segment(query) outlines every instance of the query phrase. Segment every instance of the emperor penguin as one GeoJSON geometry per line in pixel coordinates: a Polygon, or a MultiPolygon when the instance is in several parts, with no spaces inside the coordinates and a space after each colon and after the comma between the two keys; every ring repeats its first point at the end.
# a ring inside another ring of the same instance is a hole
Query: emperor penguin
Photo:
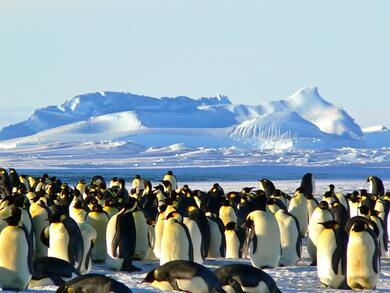
{"type": "Polygon", "coordinates": [[[69,216],[73,219],[78,223],[82,223],[85,222],[87,215],[87,211],[84,206],[82,201],[80,200],[75,200],[77,201],[72,202],[70,207],[69,208],[69,216]]]}
{"type": "Polygon", "coordinates": [[[0,283],[3,290],[10,290],[15,291],[22,290],[26,290],[29,281],[30,281],[32,274],[32,264],[33,250],[30,235],[23,225],[21,220],[22,214],[19,208],[13,207],[10,217],[4,219],[8,225],[0,232],[0,283]]]}
{"type": "Polygon", "coordinates": [[[320,283],[327,287],[338,289],[347,289],[348,287],[346,283],[346,256],[348,237],[343,227],[342,227],[335,221],[328,221],[326,222],[320,223],[324,228],[318,237],[317,246],[317,272],[320,283]]]}
{"type": "Polygon", "coordinates": [[[305,195],[310,194],[312,194],[314,197],[316,193],[316,188],[315,179],[314,175],[311,173],[306,173],[302,178],[300,187],[302,187],[305,193],[305,195]]]}
{"type": "Polygon", "coordinates": [[[42,257],[46,257],[48,252],[48,248],[42,241],[40,236],[43,229],[49,225],[49,219],[51,212],[42,200],[38,199],[36,202],[32,201],[29,210],[32,218],[34,237],[36,241],[35,244],[35,257],[37,258],[42,257]]]}
{"type": "Polygon", "coordinates": [[[153,248],[153,252],[157,259],[160,259],[161,253],[161,244],[164,228],[165,211],[166,205],[160,208],[160,211],[157,217],[155,225],[155,239],[153,248]]]}
{"type": "Polygon", "coordinates": [[[311,193],[306,196],[307,200],[308,213],[309,223],[312,214],[317,207],[318,206],[318,202],[311,193]]]}
{"type": "Polygon", "coordinates": [[[143,180],[142,180],[140,175],[136,174],[138,175],[135,175],[132,181],[132,189],[135,193],[135,195],[141,194],[143,192],[144,188],[144,184],[143,180]]]}
{"type": "Polygon", "coordinates": [[[80,179],[77,183],[75,187],[79,192],[81,196],[84,200],[87,195],[88,190],[87,189],[87,185],[85,180],[84,179],[80,179]]]}
{"type": "Polygon", "coordinates": [[[336,199],[330,206],[330,208],[333,214],[334,218],[334,219],[340,226],[343,230],[346,224],[349,219],[349,215],[347,210],[344,205],[342,205],[338,199],[337,197],[336,199]]]}
{"type": "Polygon", "coordinates": [[[194,259],[192,240],[189,232],[187,226],[183,222],[183,217],[176,211],[172,211],[167,214],[164,220],[164,228],[161,243],[160,266],[168,262],[175,260],[186,260],[193,261],[194,259]]]}
{"type": "Polygon", "coordinates": [[[275,190],[276,189],[274,185],[270,180],[264,178],[259,180],[260,184],[260,190],[263,190],[269,199],[275,190]]]}
{"type": "Polygon", "coordinates": [[[329,221],[333,221],[334,219],[333,215],[329,208],[329,205],[327,201],[321,201],[318,206],[313,213],[309,224],[308,233],[307,246],[308,252],[312,260],[312,265],[316,265],[317,257],[316,259],[317,249],[317,244],[318,238],[320,234],[324,228],[322,223],[329,221]]]}
{"type": "Polygon", "coordinates": [[[299,222],[293,215],[281,209],[273,213],[277,221],[280,233],[281,255],[279,265],[284,266],[295,266],[301,258],[302,246],[302,242],[300,234],[299,222]]]}
{"type": "Polygon", "coordinates": [[[228,200],[224,200],[226,201],[223,201],[221,206],[219,210],[219,217],[222,221],[224,226],[231,222],[237,223],[237,216],[235,208],[231,206],[228,200]]]}
{"type": "Polygon", "coordinates": [[[229,222],[225,227],[226,250],[225,257],[226,258],[240,259],[242,256],[242,251],[245,239],[245,231],[234,222],[229,222]]]}
{"type": "Polygon", "coordinates": [[[377,237],[368,224],[362,221],[356,221],[351,227],[349,231],[349,238],[347,248],[347,284],[352,289],[375,289],[379,278],[380,270],[380,249],[377,241],[377,237]]]}
{"type": "Polygon", "coordinates": [[[106,241],[106,232],[107,226],[109,222],[109,217],[107,214],[99,204],[95,204],[90,212],[87,214],[85,222],[91,226],[95,230],[97,235],[94,245],[92,249],[92,260],[98,262],[104,262],[107,256],[106,241]]]}
{"type": "Polygon", "coordinates": [[[226,243],[226,241],[224,231],[224,226],[222,221],[219,217],[214,214],[207,212],[206,214],[208,221],[210,232],[210,244],[207,256],[209,258],[218,258],[225,257],[226,243]]]}
{"type": "Polygon", "coordinates": [[[204,256],[203,258],[201,247],[202,249],[202,234],[198,225],[196,221],[188,217],[183,217],[183,222],[184,224],[187,228],[192,242],[193,252],[193,261],[202,264],[204,260],[204,256]]]}
{"type": "Polygon", "coordinates": [[[50,225],[42,231],[41,236],[42,242],[48,246],[48,256],[62,259],[69,262],[79,270],[81,266],[84,252],[83,238],[78,224],[71,218],[67,216],[61,211],[57,209],[55,213],[51,215],[49,219],[50,225]]]}
{"type": "Polygon", "coordinates": [[[106,231],[106,241],[107,253],[106,264],[112,269],[131,272],[141,270],[132,264],[136,243],[135,220],[134,222],[133,212],[137,206],[137,202],[135,198],[130,197],[128,201],[120,211],[109,220],[106,231]]]}
{"type": "Polygon", "coordinates": [[[291,199],[290,204],[288,210],[292,215],[296,217],[299,223],[300,228],[300,232],[301,238],[305,236],[307,232],[309,220],[308,215],[308,209],[307,200],[304,194],[305,190],[301,187],[296,190],[295,194],[291,199]]]}
{"type": "Polygon", "coordinates": [[[91,292],[108,293],[112,292],[119,293],[130,293],[132,292],[127,286],[120,282],[114,279],[104,275],[98,274],[85,274],[87,275],[82,275],[71,280],[67,282],[62,285],[57,289],[57,293],[82,292],[91,292]]]}
{"type": "Polygon", "coordinates": [[[350,218],[352,218],[359,215],[359,211],[360,201],[359,193],[356,191],[355,191],[351,194],[350,195],[348,201],[350,216],[350,218]]]}
{"type": "Polygon", "coordinates": [[[28,285],[29,289],[40,286],[52,286],[50,285],[61,286],[66,282],[78,276],[80,276],[80,272],[72,265],[68,262],[61,259],[50,257],[42,257],[34,260],[33,267],[33,272],[32,277],[28,285]]]}
{"type": "Polygon", "coordinates": [[[190,206],[188,209],[188,217],[196,222],[200,230],[202,236],[201,239],[202,240],[201,245],[201,250],[202,258],[204,259],[207,257],[210,246],[210,241],[211,237],[210,232],[210,227],[208,221],[208,219],[204,213],[200,208],[192,207],[190,206]]]}
{"type": "Polygon", "coordinates": [[[1,168],[0,169],[0,194],[7,196],[11,196],[12,192],[12,188],[7,171],[5,169],[1,168]]]}
{"type": "Polygon", "coordinates": [[[249,255],[252,265],[259,268],[268,267],[277,267],[279,263],[281,255],[281,248],[280,233],[277,221],[272,213],[262,210],[255,210],[248,215],[246,224],[248,228],[246,243],[244,250],[249,255]]]}
{"type": "Polygon", "coordinates": [[[136,237],[136,244],[133,258],[136,260],[141,260],[145,258],[147,254],[149,249],[147,220],[143,211],[137,207],[133,212],[133,216],[135,225],[136,237]]]}
{"type": "Polygon", "coordinates": [[[170,182],[173,190],[176,190],[178,187],[177,183],[177,179],[175,175],[174,175],[172,171],[167,171],[166,175],[163,178],[163,180],[166,180],[170,182]]]}
{"type": "Polygon", "coordinates": [[[367,179],[368,184],[369,182],[369,188],[368,192],[376,196],[381,196],[385,194],[385,191],[384,186],[382,181],[379,177],[375,176],[370,176],[367,179]]]}
{"type": "Polygon", "coordinates": [[[280,293],[282,292],[278,287],[276,283],[272,278],[272,277],[260,269],[246,264],[240,264],[231,264],[222,266],[215,270],[214,273],[219,280],[225,292],[233,292],[237,293],[242,292],[265,292],[280,293]]]}
{"type": "Polygon", "coordinates": [[[90,225],[84,222],[85,223],[79,223],[79,227],[82,235],[83,241],[83,248],[84,252],[82,261],[82,265],[80,267],[80,273],[84,274],[89,273],[92,267],[92,250],[94,246],[97,236],[96,230],[90,225]]]}
{"type": "Polygon", "coordinates": [[[16,170],[12,168],[10,168],[9,171],[9,176],[10,186],[13,188],[17,188],[20,184],[21,183],[19,177],[19,176],[16,170]]]}
{"type": "Polygon", "coordinates": [[[215,292],[224,292],[218,279],[215,274],[205,267],[197,263],[184,260],[176,260],[167,263],[149,272],[141,283],[149,283],[154,287],[164,291],[170,291],[177,290],[175,291],[196,292],[202,293],[215,292]]]}

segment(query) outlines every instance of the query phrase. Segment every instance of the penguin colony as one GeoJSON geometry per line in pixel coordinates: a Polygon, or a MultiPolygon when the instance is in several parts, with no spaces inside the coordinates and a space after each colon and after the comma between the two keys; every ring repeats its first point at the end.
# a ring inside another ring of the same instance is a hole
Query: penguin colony
{"type": "Polygon", "coordinates": [[[59,179],[45,174],[38,178],[20,175],[13,169],[0,169],[0,285],[2,289],[19,290],[50,285],[58,286],[57,292],[132,292],[125,285],[109,277],[89,273],[93,263],[104,263],[111,269],[130,273],[141,270],[133,265],[133,260],[158,259],[160,266],[147,273],[143,282],[165,291],[176,290],[191,292],[281,292],[273,279],[261,269],[297,265],[301,258],[302,242],[306,241],[312,265],[317,267],[319,283],[327,287],[341,289],[375,289],[381,270],[380,258],[388,252],[390,193],[386,193],[382,181],[376,176],[368,176],[369,189],[343,195],[337,192],[333,184],[318,202],[316,198],[314,176],[309,173],[302,177],[301,184],[292,196],[278,190],[270,180],[264,179],[259,180],[259,190],[248,186],[237,192],[225,193],[221,186],[215,183],[208,192],[193,190],[186,184],[179,188],[174,174],[169,170],[159,184],[153,187],[150,181],[144,180],[137,174],[131,183],[131,189],[127,189],[123,178],[112,178],[108,184],[102,176],[94,176],[88,184],[83,178],[74,186],[70,186],[59,179]],[[213,272],[202,265],[209,258],[249,258],[252,265],[238,263],[222,266],[213,272]]]}

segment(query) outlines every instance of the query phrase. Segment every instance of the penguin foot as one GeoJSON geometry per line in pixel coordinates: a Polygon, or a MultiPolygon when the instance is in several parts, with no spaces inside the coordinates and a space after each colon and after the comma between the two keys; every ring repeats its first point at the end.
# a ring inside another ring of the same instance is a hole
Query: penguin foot
{"type": "Polygon", "coordinates": [[[312,266],[317,266],[317,262],[315,261],[314,261],[309,265],[312,266]]]}
{"type": "Polygon", "coordinates": [[[131,265],[128,266],[124,267],[121,268],[121,271],[132,272],[138,271],[142,271],[143,270],[135,266],[131,265]]]}

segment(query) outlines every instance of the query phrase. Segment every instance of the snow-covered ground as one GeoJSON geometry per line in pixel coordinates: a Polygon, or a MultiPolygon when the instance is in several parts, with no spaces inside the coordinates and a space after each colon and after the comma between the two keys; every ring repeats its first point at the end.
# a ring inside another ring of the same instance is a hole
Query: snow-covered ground
{"type": "MultiPolygon", "coordinates": [[[[303,251],[303,258],[297,266],[266,269],[265,271],[273,277],[282,292],[336,292],[339,290],[326,289],[319,284],[317,277],[316,267],[312,267],[308,265],[310,263],[305,244],[303,251]]],[[[143,261],[136,261],[135,265],[142,268],[142,272],[136,273],[126,273],[110,271],[105,265],[93,265],[93,272],[104,274],[114,278],[124,283],[135,292],[158,292],[158,290],[141,283],[147,272],[158,266],[158,261],[154,260],[147,260],[143,261]]],[[[329,184],[332,183],[336,186],[336,190],[342,192],[348,192],[356,189],[367,188],[367,184],[362,180],[317,180],[317,194],[321,194],[327,189],[329,184]]],[[[390,288],[390,257],[386,256],[381,258],[381,275],[375,291],[364,291],[367,292],[389,292],[390,288]]],[[[258,186],[258,182],[254,181],[246,182],[223,182],[222,186],[225,190],[225,192],[241,190],[242,187],[249,186],[258,186]]],[[[291,193],[299,186],[300,182],[295,180],[287,180],[283,181],[273,181],[278,189],[291,193]]],[[[210,259],[205,262],[206,266],[212,270],[222,265],[234,262],[238,262],[249,263],[249,260],[244,260],[210,259]]],[[[179,182],[179,184],[187,183],[194,189],[208,190],[213,182],[179,182]]],[[[50,292],[55,290],[55,287],[43,287],[34,289],[39,292],[50,292]]],[[[384,185],[388,184],[385,180],[384,185]]]]}

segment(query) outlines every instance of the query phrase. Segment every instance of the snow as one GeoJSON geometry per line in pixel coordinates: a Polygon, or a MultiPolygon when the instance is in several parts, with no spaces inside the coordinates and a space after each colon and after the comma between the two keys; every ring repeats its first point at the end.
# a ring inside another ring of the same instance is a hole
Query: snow
{"type": "MultiPolygon", "coordinates": [[[[306,245],[303,246],[303,257],[297,266],[285,267],[280,267],[272,269],[265,269],[265,271],[273,277],[282,292],[341,292],[338,290],[330,289],[326,289],[320,285],[318,281],[316,267],[309,266],[310,260],[306,249],[306,245]]],[[[122,282],[132,289],[133,292],[161,292],[141,282],[148,272],[159,265],[156,260],[145,260],[143,261],[135,261],[134,264],[142,269],[142,272],[130,273],[110,271],[105,264],[94,264],[92,272],[103,274],[114,278],[122,282]]],[[[328,184],[333,183],[336,187],[336,191],[341,192],[348,192],[362,188],[367,188],[367,183],[362,180],[317,180],[317,191],[321,194],[328,189],[328,184]]],[[[390,256],[381,257],[381,273],[376,290],[365,290],[365,292],[387,292],[390,287],[390,256]]],[[[254,181],[248,181],[246,182],[225,182],[221,184],[225,192],[241,190],[244,186],[258,186],[258,182],[254,181]]],[[[274,183],[276,187],[286,192],[291,193],[299,186],[300,181],[296,180],[275,180],[274,183]]],[[[245,259],[236,259],[232,260],[222,259],[209,259],[204,263],[208,268],[213,269],[223,265],[235,262],[245,263],[249,264],[249,260],[245,259]]],[[[192,189],[208,190],[214,182],[210,181],[206,182],[178,182],[181,184],[188,183],[192,189]]],[[[51,292],[55,291],[56,287],[52,286],[36,288],[30,292],[51,292]]]]}
{"type": "Polygon", "coordinates": [[[377,132],[386,131],[389,129],[382,125],[376,125],[374,126],[373,126],[365,128],[362,129],[363,133],[370,133],[377,132]]]}

